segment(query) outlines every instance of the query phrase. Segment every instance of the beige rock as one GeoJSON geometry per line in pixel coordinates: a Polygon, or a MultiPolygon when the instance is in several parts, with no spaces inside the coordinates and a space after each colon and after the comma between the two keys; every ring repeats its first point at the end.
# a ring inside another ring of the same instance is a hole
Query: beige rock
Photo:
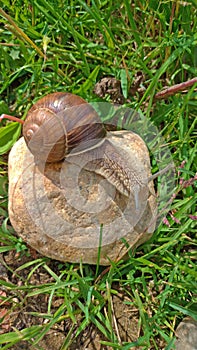
{"type": "Polygon", "coordinates": [[[31,246],[44,255],[61,261],[80,262],[96,264],[99,248],[101,244],[100,265],[109,265],[111,260],[115,260],[124,256],[127,252],[128,246],[135,247],[149,239],[155,229],[156,207],[156,200],[154,194],[153,182],[147,180],[151,176],[149,154],[147,148],[142,139],[136,134],[126,131],[109,133],[107,142],[97,149],[77,155],[71,155],[62,162],[44,165],[35,165],[33,156],[27,148],[23,138],[18,141],[11,150],[9,157],[9,213],[11,222],[18,235],[31,246]],[[105,159],[105,165],[100,172],[99,164],[103,164],[101,159],[105,159]],[[126,195],[128,188],[130,189],[130,195],[126,195]]]}
{"type": "Polygon", "coordinates": [[[176,334],[175,349],[178,350],[183,350],[181,349],[188,350],[197,350],[197,321],[196,321],[190,317],[188,317],[184,319],[183,320],[178,326],[176,330],[176,334]]]}

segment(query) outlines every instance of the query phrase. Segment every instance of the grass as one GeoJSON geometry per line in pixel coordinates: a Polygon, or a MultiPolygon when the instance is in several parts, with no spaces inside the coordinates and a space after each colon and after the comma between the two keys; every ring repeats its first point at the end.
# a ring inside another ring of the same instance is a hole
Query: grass
{"type": "MultiPolygon", "coordinates": [[[[67,325],[64,341],[59,349],[67,349],[89,329],[96,328],[103,336],[102,341],[103,349],[131,349],[141,346],[141,349],[173,349],[176,327],[184,317],[188,315],[197,320],[196,247],[196,186],[195,175],[197,162],[196,141],[197,103],[196,84],[185,91],[160,100],[154,98],[155,94],[165,86],[171,86],[196,77],[197,55],[197,1],[133,1],[132,5],[126,0],[122,2],[116,1],[54,1],[39,0],[28,2],[18,0],[14,2],[6,0],[0,10],[1,19],[0,40],[0,113],[8,113],[25,118],[30,105],[44,94],[56,91],[66,91],[76,93],[88,100],[94,102],[104,100],[93,94],[94,84],[106,75],[120,80],[126,106],[142,112],[157,128],[167,144],[176,167],[176,186],[171,207],[164,222],[160,223],[152,238],[130,255],[128,260],[112,263],[109,269],[82,264],[78,265],[57,262],[44,257],[32,257],[24,242],[15,235],[9,221],[7,209],[8,197],[7,154],[20,135],[21,127],[15,123],[1,122],[0,137],[0,210],[1,220],[0,237],[1,267],[7,277],[0,276],[1,295],[0,306],[0,320],[3,331],[0,335],[0,349],[8,349],[20,342],[25,342],[34,349],[43,349],[39,342],[50,330],[67,325]],[[114,297],[121,295],[125,297],[121,307],[130,307],[136,310],[138,322],[138,337],[130,342],[120,338],[113,306],[114,297]],[[23,314],[26,320],[31,316],[31,323],[26,322],[23,326],[10,328],[9,323],[15,315],[19,316],[23,314]],[[131,91],[140,73],[143,77],[140,87],[132,96],[131,91]],[[5,258],[14,255],[15,264],[9,264],[5,258]],[[32,306],[33,300],[42,307],[32,306]]],[[[157,165],[151,156],[153,171],[157,171],[157,165]]],[[[111,101],[109,94],[104,97],[105,101],[111,101]]]]}

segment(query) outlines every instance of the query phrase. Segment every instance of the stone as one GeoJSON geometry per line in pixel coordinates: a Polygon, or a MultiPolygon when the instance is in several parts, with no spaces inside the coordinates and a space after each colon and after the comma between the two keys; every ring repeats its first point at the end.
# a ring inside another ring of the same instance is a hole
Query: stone
{"type": "Polygon", "coordinates": [[[110,147],[103,146],[103,151],[98,154],[98,149],[90,152],[66,157],[64,161],[57,163],[35,164],[33,156],[28,149],[22,136],[16,143],[9,154],[9,212],[10,220],[17,234],[29,245],[45,256],[62,261],[95,264],[99,261],[100,265],[109,265],[111,260],[115,261],[126,256],[129,248],[135,248],[149,239],[154,231],[157,212],[156,200],[153,181],[150,182],[151,170],[148,150],[143,140],[136,134],[130,131],[116,131],[108,134],[110,147]],[[125,195],[123,185],[128,185],[127,176],[132,178],[130,182],[132,186],[130,196],[125,195]],[[100,171],[98,164],[102,158],[107,158],[109,166],[103,168],[104,173],[100,171]],[[118,171],[114,181],[114,173],[116,164],[120,169],[124,168],[123,173],[118,171]],[[118,189],[116,185],[116,181],[120,184],[118,189]],[[106,155],[109,149],[110,154],[106,155]]]}
{"type": "Polygon", "coordinates": [[[197,350],[197,321],[196,321],[190,317],[186,317],[178,326],[176,330],[176,334],[175,349],[178,350],[197,350]]]}

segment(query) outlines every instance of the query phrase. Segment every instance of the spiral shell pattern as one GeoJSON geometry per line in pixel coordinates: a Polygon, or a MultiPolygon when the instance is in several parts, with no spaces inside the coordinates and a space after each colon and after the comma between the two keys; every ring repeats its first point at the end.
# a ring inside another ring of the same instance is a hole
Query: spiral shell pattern
{"type": "Polygon", "coordinates": [[[40,161],[55,162],[62,160],[69,153],[75,149],[80,152],[90,148],[100,142],[106,135],[106,131],[97,114],[93,107],[80,97],[70,93],[57,92],[44,97],[34,104],[29,111],[23,127],[23,134],[28,147],[34,156],[36,160],[40,161]]]}

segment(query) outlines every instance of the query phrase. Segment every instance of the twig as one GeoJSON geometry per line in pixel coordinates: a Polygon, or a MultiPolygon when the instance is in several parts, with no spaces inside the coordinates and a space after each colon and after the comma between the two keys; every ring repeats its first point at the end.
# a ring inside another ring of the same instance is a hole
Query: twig
{"type": "Polygon", "coordinates": [[[0,117],[0,121],[5,118],[6,119],[8,119],[12,121],[19,122],[19,123],[24,124],[24,120],[20,119],[16,117],[5,114],[2,114],[0,117]]]}
{"type": "Polygon", "coordinates": [[[175,85],[167,88],[157,93],[154,98],[157,99],[163,99],[167,97],[175,94],[180,91],[182,91],[188,88],[196,83],[197,83],[197,77],[195,78],[194,78],[185,82],[178,84],[175,85]]]}

